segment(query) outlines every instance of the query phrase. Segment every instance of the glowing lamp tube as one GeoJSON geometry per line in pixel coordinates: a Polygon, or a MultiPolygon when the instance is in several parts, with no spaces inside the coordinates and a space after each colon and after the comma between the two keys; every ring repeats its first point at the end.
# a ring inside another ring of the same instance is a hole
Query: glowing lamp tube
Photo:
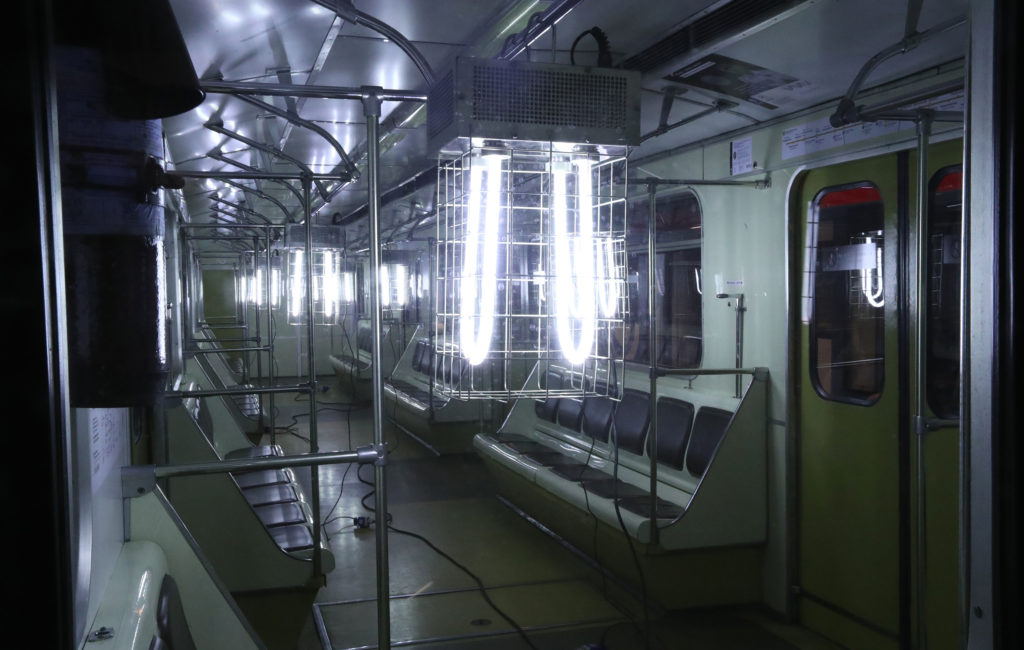
{"type": "MultiPolygon", "coordinates": [[[[863,293],[871,306],[876,307],[884,307],[882,268],[882,248],[876,246],[876,265],[875,270],[877,278],[877,291],[872,290],[872,269],[863,269],[861,281],[863,293]]],[[[867,242],[870,243],[870,237],[867,242]]]]}
{"type": "Polygon", "coordinates": [[[615,263],[614,254],[614,242],[609,238],[597,239],[597,249],[596,259],[597,269],[596,276],[602,285],[602,289],[599,293],[601,315],[607,318],[613,318],[616,313],[619,297],[618,268],[615,263]]]}
{"type": "Polygon", "coordinates": [[[344,272],[342,275],[342,301],[346,304],[351,304],[355,301],[354,288],[355,281],[353,272],[344,272]]]}
{"type": "Polygon", "coordinates": [[[324,251],[323,277],[322,284],[323,288],[324,312],[324,317],[328,322],[335,317],[337,310],[337,304],[339,292],[339,283],[338,274],[333,251],[324,251]]]}
{"type": "Polygon", "coordinates": [[[257,307],[262,307],[263,303],[264,275],[262,268],[257,268],[255,275],[255,280],[251,288],[251,300],[255,303],[257,307]]]}
{"type": "Polygon", "coordinates": [[[302,249],[295,249],[292,254],[291,261],[289,293],[289,309],[288,313],[291,318],[298,318],[302,312],[302,305],[304,294],[303,288],[304,268],[303,264],[304,252],[302,249]]]}
{"type": "Polygon", "coordinates": [[[556,288],[556,330],[562,354],[570,364],[582,365],[593,348],[595,332],[594,242],[593,237],[591,164],[587,158],[574,161],[577,167],[577,204],[579,227],[575,241],[571,242],[568,234],[567,171],[558,169],[552,170],[554,195],[552,199],[556,288]],[[573,335],[572,325],[573,318],[579,323],[579,339],[573,335]]]}
{"type": "Polygon", "coordinates": [[[270,306],[275,309],[279,307],[280,303],[280,270],[275,268],[271,272],[270,299],[270,306]]]}
{"type": "Polygon", "coordinates": [[[398,307],[403,307],[408,303],[409,283],[407,266],[399,264],[394,266],[396,296],[395,301],[398,307]]]}
{"type": "Polygon", "coordinates": [[[387,266],[381,266],[380,271],[380,289],[381,307],[385,309],[390,308],[392,303],[392,298],[390,276],[387,266]]]}
{"type": "Polygon", "coordinates": [[[471,165],[463,268],[460,281],[460,346],[464,356],[471,365],[478,365],[486,358],[493,333],[495,304],[497,287],[497,258],[501,199],[502,155],[484,155],[487,179],[486,192],[482,197],[484,169],[477,165],[471,165]],[[481,216],[481,203],[485,206],[481,216]]]}

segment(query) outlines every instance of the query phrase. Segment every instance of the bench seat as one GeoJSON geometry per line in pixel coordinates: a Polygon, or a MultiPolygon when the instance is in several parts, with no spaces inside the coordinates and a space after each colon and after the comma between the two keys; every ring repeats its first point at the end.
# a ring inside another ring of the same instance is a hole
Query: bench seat
{"type": "MultiPolygon", "coordinates": [[[[650,490],[649,398],[643,377],[627,383],[620,401],[594,395],[581,399],[557,396],[566,378],[551,370],[538,383],[551,390],[551,397],[517,401],[502,427],[494,435],[478,434],[473,445],[491,469],[500,468],[503,481],[525,482],[617,529],[622,524],[630,536],[643,543],[650,541],[652,521],[659,521],[659,545],[667,550],[764,543],[766,518],[763,496],[767,460],[764,447],[766,375],[751,382],[743,401],[723,394],[659,388],[656,456],[658,469],[657,498],[653,520],[650,490]],[[706,480],[714,467],[714,480],[706,480]],[[723,513],[722,506],[737,509],[723,513]]],[[[529,514],[529,503],[516,503],[529,514]]]]}
{"type": "Polygon", "coordinates": [[[394,425],[437,453],[463,453],[472,449],[472,438],[479,431],[476,422],[489,417],[490,407],[488,403],[454,398],[445,391],[465,390],[471,381],[477,389],[487,383],[486,373],[469,365],[466,361],[437,354],[433,341],[419,328],[414,334],[409,344],[400,355],[390,376],[386,377],[383,388],[387,406],[384,411],[394,425]]]}

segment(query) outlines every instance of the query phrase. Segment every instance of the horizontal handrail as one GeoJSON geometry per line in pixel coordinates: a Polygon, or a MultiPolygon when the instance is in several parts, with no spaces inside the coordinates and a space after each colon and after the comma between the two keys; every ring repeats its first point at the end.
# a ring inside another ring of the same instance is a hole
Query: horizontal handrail
{"type": "Polygon", "coordinates": [[[302,393],[314,391],[314,387],[309,384],[301,384],[276,386],[268,387],[234,388],[199,390],[171,391],[164,394],[165,399],[178,399],[190,397],[207,397],[262,394],[273,394],[298,392],[302,393]]]}
{"type": "Polygon", "coordinates": [[[223,460],[172,465],[148,465],[128,466],[122,468],[122,484],[123,494],[126,498],[144,495],[156,487],[156,480],[176,477],[205,475],[243,471],[282,469],[293,467],[313,467],[332,464],[353,463],[367,464],[385,462],[387,451],[385,446],[368,445],[354,450],[239,459],[223,460]]]}
{"type": "Polygon", "coordinates": [[[673,376],[699,376],[744,374],[757,376],[762,373],[767,373],[767,369],[762,367],[746,368],[736,368],[714,369],[702,368],[680,369],[673,369],[661,367],[655,367],[651,373],[658,377],[673,376]]]}

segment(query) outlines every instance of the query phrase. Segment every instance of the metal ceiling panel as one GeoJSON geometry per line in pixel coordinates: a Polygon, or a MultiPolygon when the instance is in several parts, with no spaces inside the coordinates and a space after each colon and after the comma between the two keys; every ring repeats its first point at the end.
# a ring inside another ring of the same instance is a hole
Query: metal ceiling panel
{"type": "MultiPolygon", "coordinates": [[[[643,77],[641,133],[649,133],[661,126],[664,88],[675,87],[678,93],[667,116],[669,124],[706,111],[717,99],[736,102],[729,110],[714,112],[644,142],[632,155],[641,158],[841,97],[864,62],[903,36],[907,3],[884,0],[861,1],[809,0],[780,5],[782,16],[742,35],[709,42],[643,77]],[[794,80],[792,87],[772,87],[752,100],[708,81],[709,73],[700,78],[665,80],[666,75],[713,53],[736,70],[794,80]]],[[[426,91],[424,77],[403,50],[369,28],[338,20],[333,12],[309,0],[172,0],[172,5],[199,77],[221,74],[225,80],[304,84],[312,78],[316,85],[352,87],[368,85],[426,91]]],[[[237,161],[260,168],[293,171],[294,167],[202,127],[210,119],[222,119],[225,127],[282,150],[318,172],[329,172],[338,163],[339,155],[321,136],[231,96],[211,94],[199,108],[164,121],[170,158],[178,168],[196,170],[237,169],[208,155],[229,151],[237,161]]],[[[503,29],[498,19],[518,18],[522,27],[531,13],[552,6],[552,0],[437,0],[355,0],[356,8],[396,28],[419,48],[438,75],[455,59],[474,48],[497,49],[514,30],[503,29]]],[[[533,41],[526,59],[567,63],[573,39],[596,25],[606,31],[615,63],[621,63],[690,23],[750,10],[750,0],[695,0],[622,2],[618,0],[586,0],[576,5],[550,32],[533,41]]],[[[262,97],[263,102],[291,111],[329,131],[348,151],[364,147],[365,129],[362,106],[354,101],[262,97]]],[[[381,160],[381,183],[385,191],[430,167],[437,152],[427,150],[423,113],[387,138],[381,160]]],[[[966,31],[961,27],[882,64],[868,79],[869,87],[965,56],[966,31]]],[[[922,30],[966,11],[967,0],[930,0],[924,3],[919,25],[922,30]]],[[[322,212],[348,214],[365,204],[365,183],[360,181],[345,186],[322,212]]],[[[191,180],[187,189],[193,214],[206,212],[211,183],[191,180]]],[[[594,63],[595,41],[589,37],[579,40],[577,64],[594,63]]],[[[261,181],[261,189],[291,206],[297,205],[293,192],[261,181]]],[[[408,209],[409,199],[385,210],[385,221],[408,209]]],[[[398,105],[389,101],[382,108],[385,117],[398,105]]]]}

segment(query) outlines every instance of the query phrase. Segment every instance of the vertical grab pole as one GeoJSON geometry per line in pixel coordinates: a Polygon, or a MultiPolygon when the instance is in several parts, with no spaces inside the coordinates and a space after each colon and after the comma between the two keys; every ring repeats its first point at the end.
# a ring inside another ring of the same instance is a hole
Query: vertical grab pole
{"type": "MultiPolygon", "coordinates": [[[[307,174],[302,176],[303,194],[303,205],[305,224],[305,241],[306,255],[305,282],[307,346],[307,362],[309,390],[309,421],[310,453],[319,452],[316,415],[317,409],[317,395],[314,356],[313,299],[313,275],[311,213],[311,191],[312,177],[307,174]]],[[[319,467],[310,467],[311,478],[313,526],[314,551],[313,556],[313,580],[319,580],[322,574],[321,531],[320,497],[319,488],[319,467]]]]}
{"type": "Polygon", "coordinates": [[[648,288],[649,340],[648,346],[650,369],[649,432],[648,436],[650,465],[650,544],[654,545],[658,544],[657,509],[657,374],[658,361],[656,352],[657,324],[655,304],[656,298],[656,204],[655,200],[656,183],[648,183],[649,218],[648,229],[648,288]]]}
{"type": "Polygon", "coordinates": [[[927,150],[933,117],[932,111],[921,110],[917,122],[917,150],[918,156],[916,210],[915,218],[916,240],[916,259],[915,360],[915,415],[914,430],[916,434],[917,493],[916,580],[917,648],[927,648],[927,612],[926,591],[927,585],[926,498],[925,442],[927,432],[925,406],[925,367],[927,288],[927,249],[926,198],[928,154],[927,150]]]}
{"type": "Polygon", "coordinates": [[[379,149],[378,134],[381,105],[379,94],[383,89],[376,87],[362,87],[362,100],[367,132],[367,175],[371,271],[370,276],[373,339],[372,354],[372,369],[374,445],[379,455],[375,465],[374,483],[376,523],[375,527],[376,545],[378,648],[390,648],[390,633],[387,499],[385,477],[386,459],[383,435],[383,410],[382,405],[383,387],[381,361],[382,317],[380,292],[378,287],[382,262],[381,256],[379,177],[379,149]]]}
{"type": "MultiPolygon", "coordinates": [[[[736,295],[737,304],[736,307],[736,368],[739,369],[743,367],[744,325],[745,299],[743,292],[736,295]]],[[[742,395],[742,375],[737,373],[735,379],[735,397],[739,399],[742,395]]]]}
{"type": "MultiPolygon", "coordinates": [[[[265,253],[267,273],[266,283],[267,295],[267,309],[268,371],[267,385],[275,386],[274,367],[274,342],[275,338],[272,301],[273,287],[271,260],[271,227],[267,225],[265,229],[266,235],[266,249],[265,253]]],[[[275,394],[270,392],[269,399],[270,431],[270,445],[276,444],[275,394]]]]}
{"type": "MultiPolygon", "coordinates": [[[[258,236],[253,238],[253,245],[254,251],[252,259],[254,265],[252,282],[249,283],[255,292],[262,292],[264,287],[258,286],[255,281],[257,276],[256,271],[259,265],[259,245],[260,241],[258,236]]],[[[254,314],[255,328],[254,332],[255,338],[255,344],[258,348],[263,346],[260,329],[261,313],[260,305],[261,301],[257,300],[255,306],[254,314]]],[[[258,419],[258,426],[261,431],[264,425],[264,397],[262,392],[257,395],[257,405],[259,410],[258,419]]],[[[261,380],[263,375],[262,364],[262,352],[256,352],[257,377],[261,380]]],[[[269,242],[269,231],[265,225],[263,229],[269,242]]]]}

